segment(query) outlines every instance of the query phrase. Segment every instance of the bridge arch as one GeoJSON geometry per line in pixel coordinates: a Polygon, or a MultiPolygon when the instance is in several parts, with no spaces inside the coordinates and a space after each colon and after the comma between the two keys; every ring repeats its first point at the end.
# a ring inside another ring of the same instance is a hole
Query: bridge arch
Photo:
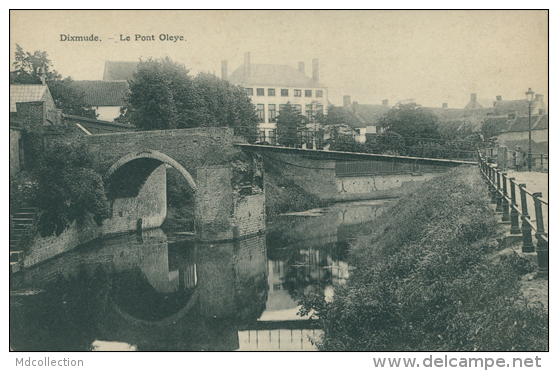
{"type": "Polygon", "coordinates": [[[188,183],[194,193],[196,190],[196,185],[195,181],[188,171],[179,163],[175,160],[168,156],[160,152],[152,150],[144,150],[136,153],[130,153],[122,157],[111,166],[104,176],[104,180],[109,180],[114,173],[119,169],[126,164],[136,160],[143,159],[154,159],[169,165],[173,167],[182,174],[188,183]]]}

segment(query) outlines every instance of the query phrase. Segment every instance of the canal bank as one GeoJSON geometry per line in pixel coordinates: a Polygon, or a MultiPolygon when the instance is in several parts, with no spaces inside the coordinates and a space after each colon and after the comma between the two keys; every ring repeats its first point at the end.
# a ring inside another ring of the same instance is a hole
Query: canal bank
{"type": "Polygon", "coordinates": [[[536,272],[536,264],[514,253],[498,254],[504,248],[501,243],[503,233],[494,216],[482,177],[476,167],[455,169],[440,177],[425,183],[416,191],[402,198],[376,221],[363,225],[357,238],[351,245],[348,262],[353,268],[345,286],[337,290],[331,303],[316,295],[307,295],[304,301],[305,309],[316,311],[324,335],[317,344],[320,350],[415,351],[543,351],[548,349],[548,314],[543,305],[525,305],[521,279],[536,272]]]}

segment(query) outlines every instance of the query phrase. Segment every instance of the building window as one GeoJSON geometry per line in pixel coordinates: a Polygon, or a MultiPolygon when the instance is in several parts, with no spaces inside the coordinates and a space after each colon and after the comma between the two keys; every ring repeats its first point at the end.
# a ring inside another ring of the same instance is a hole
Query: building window
{"type": "Polygon", "coordinates": [[[312,97],[312,90],[305,90],[305,97],[312,97]]]}
{"type": "Polygon", "coordinates": [[[321,90],[316,90],[316,97],[319,98],[323,97],[323,91],[321,90]]]}
{"type": "Polygon", "coordinates": [[[288,89],[281,89],[281,96],[285,97],[289,95],[288,93],[288,89]]]}
{"type": "Polygon", "coordinates": [[[286,108],[287,105],[285,104],[280,104],[279,107],[279,113],[280,113],[282,112],[284,108],[286,108]]]}
{"type": "Polygon", "coordinates": [[[270,89],[272,88],[268,89],[268,96],[275,96],[275,89],[270,89]]]}
{"type": "Polygon", "coordinates": [[[539,115],[543,115],[545,112],[544,111],[546,110],[543,109],[539,109],[539,115]]]}
{"type": "Polygon", "coordinates": [[[268,137],[268,141],[271,145],[275,145],[276,143],[276,130],[269,130],[268,137]]]}
{"type": "Polygon", "coordinates": [[[323,115],[324,113],[323,105],[316,105],[315,112],[317,114],[323,115]]]}
{"type": "Polygon", "coordinates": [[[299,104],[294,104],[293,107],[296,112],[300,114],[302,114],[302,106],[299,104]]]}
{"type": "Polygon", "coordinates": [[[253,88],[247,88],[245,89],[248,96],[253,96],[253,88]]]}
{"type": "Polygon", "coordinates": [[[256,106],[256,110],[258,121],[258,123],[262,123],[265,122],[264,111],[264,104],[257,104],[256,106]]]}
{"type": "Polygon", "coordinates": [[[259,130],[258,138],[258,142],[261,143],[265,142],[266,140],[265,130],[259,130]]]}
{"type": "Polygon", "coordinates": [[[257,88],[257,96],[264,96],[264,88],[257,88]]]}
{"type": "Polygon", "coordinates": [[[302,95],[301,90],[295,89],[294,92],[294,96],[297,97],[301,97],[302,95]]]}
{"type": "Polygon", "coordinates": [[[276,111],[276,105],[274,104],[268,104],[268,120],[271,124],[272,123],[276,121],[277,112],[276,111]]]}

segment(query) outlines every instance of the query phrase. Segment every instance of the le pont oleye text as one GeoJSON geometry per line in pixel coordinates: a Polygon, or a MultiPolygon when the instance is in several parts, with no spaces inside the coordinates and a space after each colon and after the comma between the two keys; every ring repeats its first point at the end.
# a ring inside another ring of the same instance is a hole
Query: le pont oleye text
{"type": "Polygon", "coordinates": [[[148,41],[146,42],[153,41],[170,41],[174,42],[181,41],[186,41],[183,35],[172,35],[163,33],[157,36],[153,35],[148,35],[134,34],[133,38],[132,36],[120,34],[119,41],[148,41]]]}

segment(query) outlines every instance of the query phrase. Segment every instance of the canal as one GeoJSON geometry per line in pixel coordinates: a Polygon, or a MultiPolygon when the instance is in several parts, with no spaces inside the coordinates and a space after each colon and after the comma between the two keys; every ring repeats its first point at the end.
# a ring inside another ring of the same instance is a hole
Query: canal
{"type": "Polygon", "coordinates": [[[238,241],[215,244],[197,243],[189,233],[157,229],[98,240],[10,277],[10,346],[15,351],[78,351],[101,350],[176,351],[199,350],[316,350],[311,339],[319,339],[320,333],[313,321],[299,316],[298,294],[312,292],[320,293],[331,299],[336,286],[346,281],[350,271],[346,261],[348,246],[361,224],[376,219],[390,205],[391,201],[365,201],[353,203],[338,204],[322,209],[278,216],[267,222],[267,233],[238,241]]]}

